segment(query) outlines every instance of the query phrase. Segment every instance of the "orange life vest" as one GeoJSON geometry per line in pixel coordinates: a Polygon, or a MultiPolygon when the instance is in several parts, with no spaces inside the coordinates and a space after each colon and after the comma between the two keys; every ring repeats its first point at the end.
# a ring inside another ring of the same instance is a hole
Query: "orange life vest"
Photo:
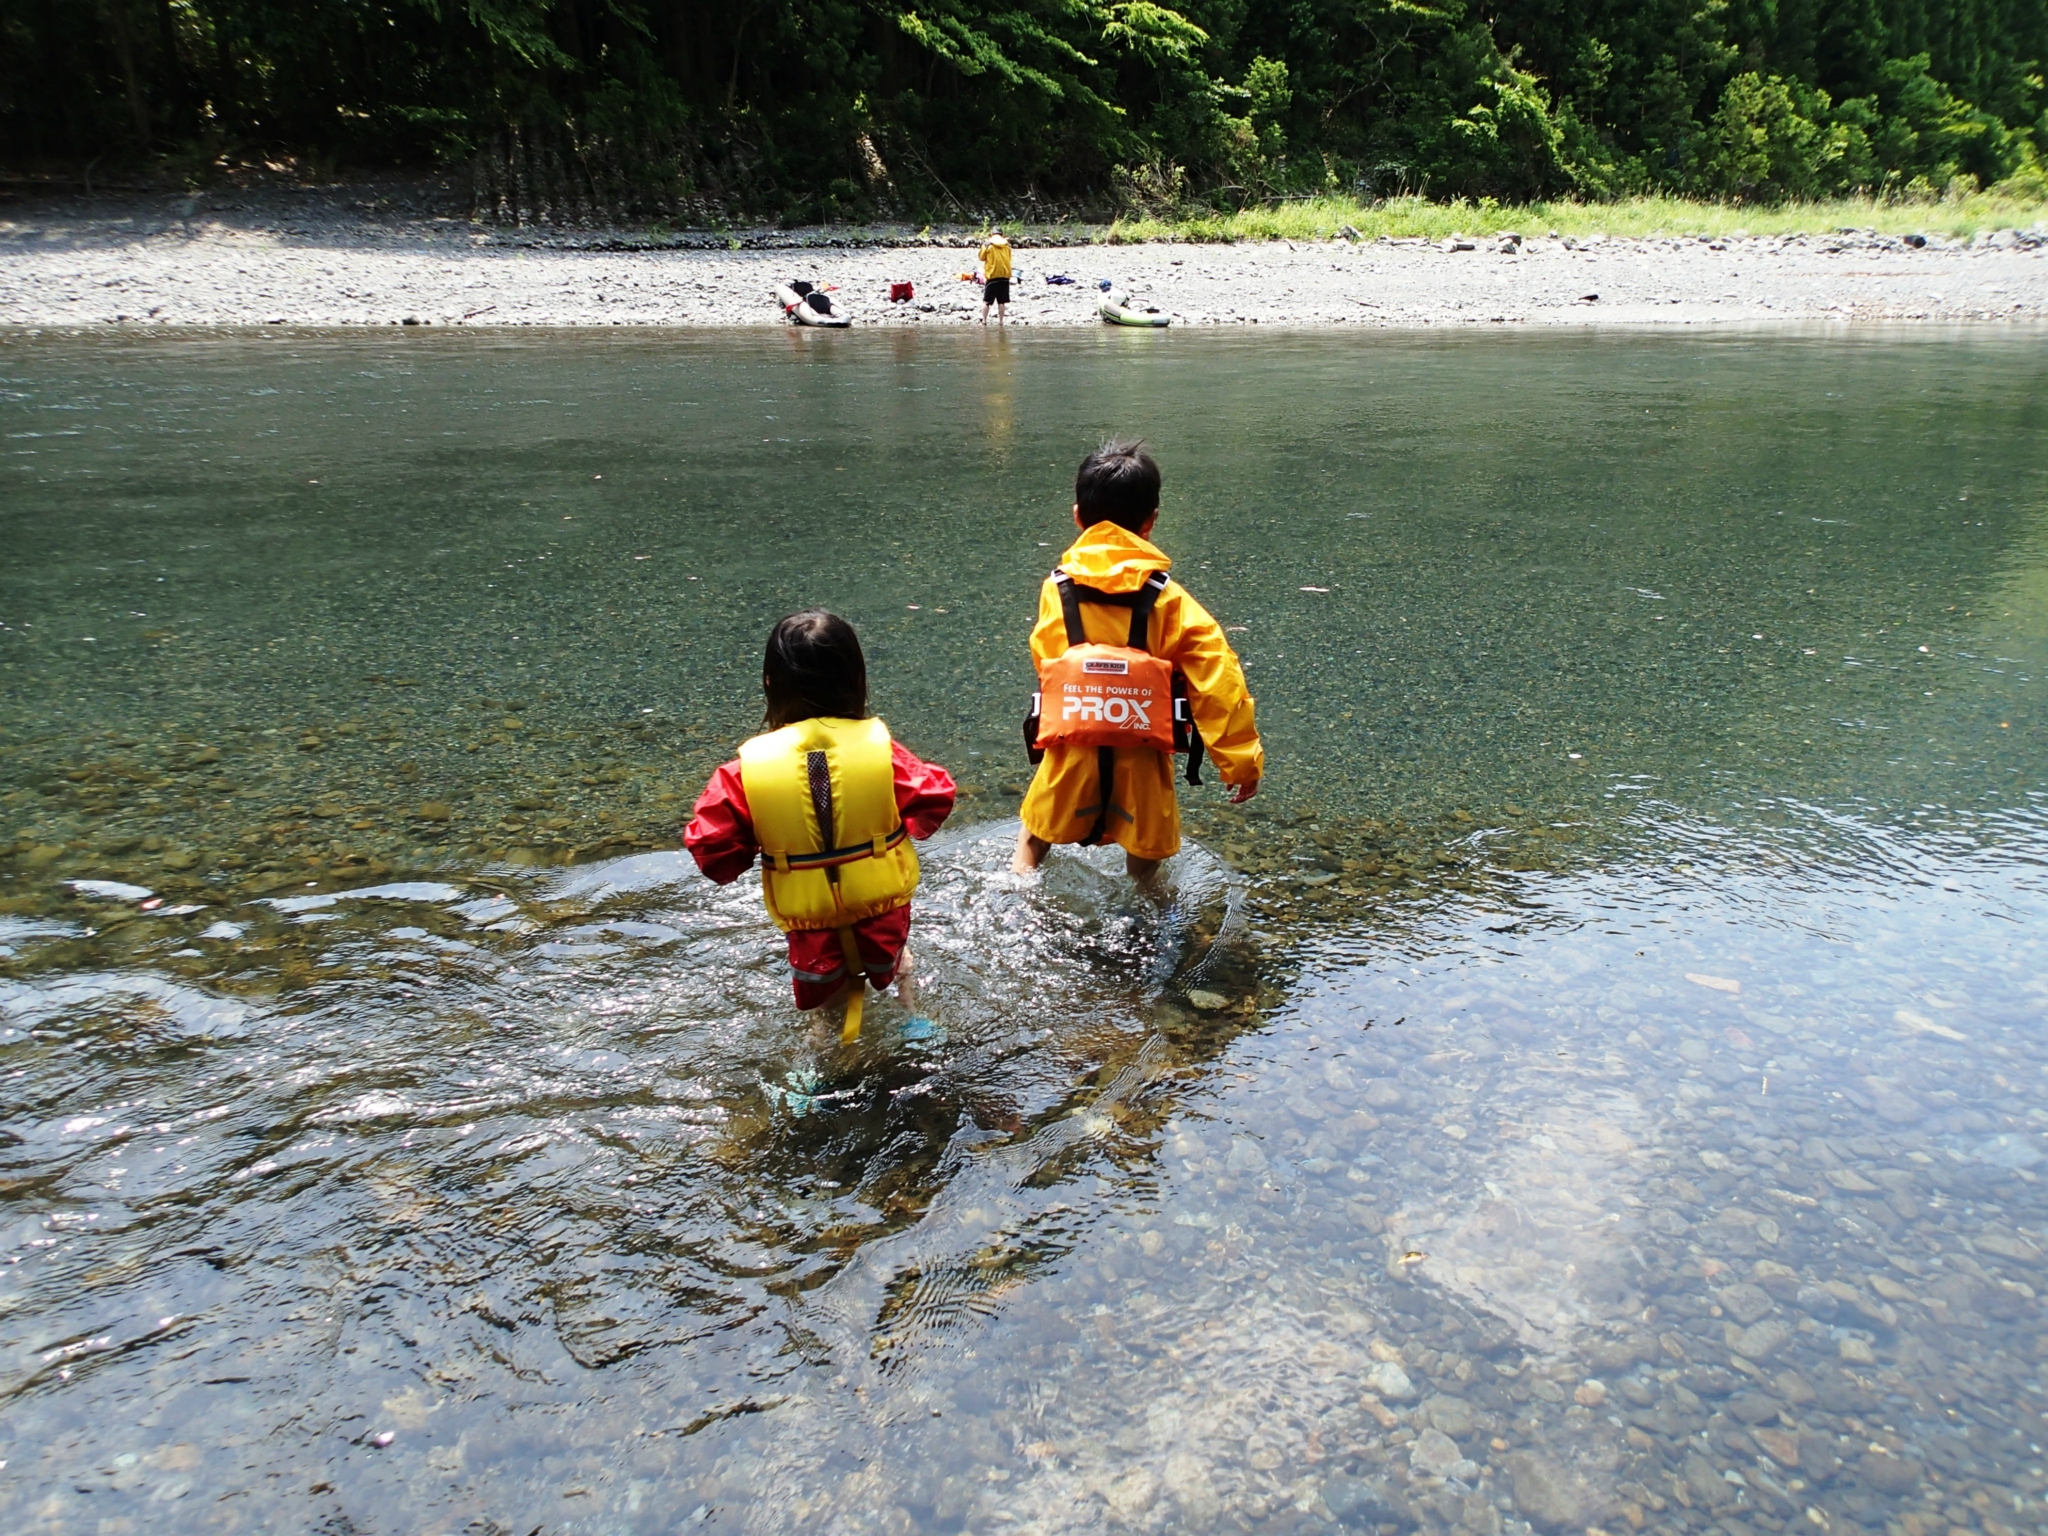
{"type": "Polygon", "coordinates": [[[1046,664],[1040,679],[1040,726],[1036,744],[1040,748],[1055,744],[1100,748],[1145,747],[1167,753],[1174,751],[1172,666],[1138,648],[1082,642],[1046,664]]]}
{"type": "MultiPolygon", "coordinates": [[[[1188,752],[1187,781],[1199,785],[1202,741],[1193,723],[1183,675],[1167,660],[1149,653],[1148,622],[1168,577],[1155,571],[1136,592],[1112,593],[1076,583],[1062,568],[1052,572],[1060,596],[1068,641],[1068,650],[1044,664],[1024,731],[1031,762],[1038,762],[1047,746],[1059,745],[1097,749],[1105,817],[1109,806],[1114,750],[1120,747],[1146,748],[1164,753],[1188,752]],[[1081,603],[1126,607],[1131,611],[1128,645],[1091,643],[1081,620],[1081,603]]],[[[1101,823],[1083,843],[1095,841],[1103,828],[1101,823]]]]}

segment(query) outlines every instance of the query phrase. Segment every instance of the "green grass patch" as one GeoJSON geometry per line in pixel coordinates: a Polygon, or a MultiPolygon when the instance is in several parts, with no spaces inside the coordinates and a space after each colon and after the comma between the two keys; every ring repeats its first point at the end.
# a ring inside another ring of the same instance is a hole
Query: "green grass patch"
{"type": "Polygon", "coordinates": [[[1994,190],[1918,202],[1852,198],[1771,206],[1739,206],[1665,197],[1641,197],[1607,203],[1549,202],[1521,205],[1399,198],[1372,205],[1341,197],[1294,201],[1229,213],[1167,218],[1125,218],[1089,231],[1094,239],[1106,243],[1324,240],[1337,237],[1348,224],[1363,239],[1493,234],[1512,230],[1527,237],[1552,233],[1568,236],[1769,236],[1863,230],[1894,234],[1921,233],[1965,237],[1986,229],[2029,226],[2048,219],[2048,202],[2003,196],[1994,190]]]}

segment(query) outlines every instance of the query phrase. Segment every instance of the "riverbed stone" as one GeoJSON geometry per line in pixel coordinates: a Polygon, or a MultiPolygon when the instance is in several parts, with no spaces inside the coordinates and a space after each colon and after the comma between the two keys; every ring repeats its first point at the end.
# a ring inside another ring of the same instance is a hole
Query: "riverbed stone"
{"type": "Polygon", "coordinates": [[[1410,1465],[1418,1473],[1426,1476],[1441,1477],[1450,1476],[1465,1458],[1454,1440],[1436,1428],[1427,1428],[1417,1439],[1410,1451],[1410,1465]]]}
{"type": "Polygon", "coordinates": [[[1793,1338],[1793,1330],[1781,1322],[1774,1319],[1761,1322],[1751,1327],[1724,1326],[1724,1342],[1733,1353],[1751,1361],[1759,1362],[1767,1360],[1779,1353],[1793,1338]]]}
{"type": "Polygon", "coordinates": [[[1412,1400],[1416,1395],[1416,1389],[1410,1377],[1399,1363],[1392,1361],[1378,1361],[1364,1375],[1364,1385],[1384,1401],[1401,1402],[1412,1400]]]}
{"type": "Polygon", "coordinates": [[[1772,1377],[1770,1383],[1771,1392],[1781,1400],[1796,1407],[1813,1402],[1817,1395],[1812,1383],[1797,1371],[1784,1369],[1772,1377]]]}
{"type": "Polygon", "coordinates": [[[1803,1474],[1810,1482],[1823,1483],[1832,1479],[1841,1469],[1842,1461],[1833,1441],[1826,1435],[1808,1429],[1799,1435],[1799,1463],[1803,1474]]]}
{"type": "Polygon", "coordinates": [[[1797,1272],[1789,1266],[1774,1260],[1758,1259],[1752,1267],[1751,1283],[1773,1299],[1782,1302],[1795,1301],[1801,1284],[1797,1272]]]}
{"type": "Polygon", "coordinates": [[[1726,1410],[1729,1415],[1745,1425],[1752,1426],[1766,1422],[1778,1416],[1782,1405],[1775,1399],[1763,1393],[1751,1390],[1734,1393],[1727,1401],[1726,1410]]]}
{"type": "Polygon", "coordinates": [[[1972,1239],[1973,1246],[1980,1252],[2027,1265],[2039,1265],[2043,1257],[2041,1250],[2012,1232],[1993,1227],[1979,1232],[1972,1239]]]}
{"type": "Polygon", "coordinates": [[[1159,1479],[1150,1467],[1140,1466],[1130,1470],[1110,1484],[1104,1493],[1104,1500],[1113,1516],[1126,1523],[1137,1523],[1156,1501],[1159,1493],[1159,1479]]]}
{"type": "Polygon", "coordinates": [[[1523,1450],[1508,1457],[1507,1468],[1516,1510],[1540,1529],[1558,1531],[1582,1528],[1593,1520],[1606,1500],[1580,1470],[1554,1453],[1523,1450]]]}
{"type": "Polygon", "coordinates": [[[1797,1291],[1795,1299],[1796,1304],[1816,1319],[1824,1321],[1834,1316],[1840,1308],[1839,1300],[1830,1292],[1821,1286],[1803,1285],[1797,1291]]]}
{"type": "Polygon", "coordinates": [[[1323,1504],[1341,1525],[1366,1530],[1389,1524],[1405,1529],[1413,1525],[1414,1521],[1405,1500],[1398,1498],[1382,1480],[1337,1473],[1325,1479],[1320,1490],[1323,1504]]]}
{"type": "Polygon", "coordinates": [[[1856,1477],[1862,1485],[1878,1493],[1894,1496],[1912,1492],[1922,1480],[1924,1470],[1919,1463],[1899,1456],[1871,1451],[1862,1457],[1856,1468],[1856,1477]]]}
{"type": "Polygon", "coordinates": [[[1476,1423],[1472,1404],[1464,1398],[1442,1393],[1430,1396],[1421,1406],[1421,1414],[1436,1430],[1461,1440],[1474,1432],[1476,1423]]]}
{"type": "Polygon", "coordinates": [[[1797,1468],[1800,1464],[1800,1441],[1797,1433],[1758,1425],[1750,1430],[1751,1437],[1764,1452],[1780,1465],[1787,1468],[1797,1468]]]}
{"type": "Polygon", "coordinates": [[[1165,1490],[1177,1506],[1183,1526],[1190,1529],[1205,1529],[1214,1523],[1220,1511],[1220,1503],[1208,1467],[1200,1458],[1185,1450],[1172,1452],[1166,1459],[1163,1479],[1165,1490]]]}
{"type": "Polygon", "coordinates": [[[1771,1296],[1757,1285],[1744,1282],[1725,1287],[1716,1293],[1716,1298],[1725,1311],[1740,1324],[1746,1326],[1754,1324],[1774,1310],[1775,1304],[1771,1296]]]}

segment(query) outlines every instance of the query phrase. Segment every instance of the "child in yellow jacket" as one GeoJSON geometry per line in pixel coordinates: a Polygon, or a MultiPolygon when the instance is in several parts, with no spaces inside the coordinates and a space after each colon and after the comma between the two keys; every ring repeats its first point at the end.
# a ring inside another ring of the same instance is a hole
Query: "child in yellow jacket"
{"type": "MultiPolygon", "coordinates": [[[[1140,443],[1112,442],[1083,460],[1077,475],[1074,520],[1081,533],[1043,585],[1030,649],[1039,674],[1069,649],[1070,639],[1061,587],[1063,576],[1080,597],[1077,609],[1088,642],[1121,647],[1132,639],[1132,601],[1153,587],[1143,647],[1184,676],[1192,721],[1236,804],[1255,795],[1263,770],[1263,754],[1241,665],[1215,619],[1176,582],[1164,577],[1172,561],[1148,540],[1158,516],[1161,471],[1140,443]]],[[[1035,871],[1055,844],[1113,842],[1125,848],[1128,873],[1148,881],[1181,844],[1173,755],[1149,745],[1101,749],[1055,742],[1047,745],[1021,810],[1023,828],[1012,866],[1020,872],[1035,871]],[[1104,760],[1113,764],[1107,798],[1102,785],[1104,760]]]]}

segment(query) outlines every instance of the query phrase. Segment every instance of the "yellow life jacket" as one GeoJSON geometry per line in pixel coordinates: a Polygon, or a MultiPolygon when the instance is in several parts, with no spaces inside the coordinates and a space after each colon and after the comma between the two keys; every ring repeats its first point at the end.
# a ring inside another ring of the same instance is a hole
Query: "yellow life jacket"
{"type": "Polygon", "coordinates": [[[783,931],[840,929],[907,904],[918,885],[920,867],[895,801],[891,736],[881,719],[813,718],[749,739],[740,748],[741,777],[756,837],[762,849],[764,898],[771,917],[783,931]]]}

